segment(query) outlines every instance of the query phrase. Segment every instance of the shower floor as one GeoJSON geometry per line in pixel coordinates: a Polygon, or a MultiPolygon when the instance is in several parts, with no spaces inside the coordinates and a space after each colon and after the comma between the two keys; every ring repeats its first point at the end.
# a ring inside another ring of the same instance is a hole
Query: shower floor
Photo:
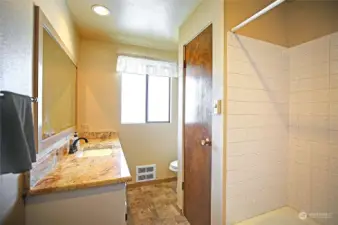
{"type": "Polygon", "coordinates": [[[252,218],[236,224],[237,225],[320,225],[312,220],[312,219],[308,218],[302,221],[299,217],[299,213],[293,209],[288,207],[283,207],[283,208],[252,218]]]}

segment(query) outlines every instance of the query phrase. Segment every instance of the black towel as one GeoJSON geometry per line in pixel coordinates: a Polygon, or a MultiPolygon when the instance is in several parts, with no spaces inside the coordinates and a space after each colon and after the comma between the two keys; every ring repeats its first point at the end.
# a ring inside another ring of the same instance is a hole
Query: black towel
{"type": "Polygon", "coordinates": [[[2,91],[3,95],[0,99],[0,109],[1,111],[0,116],[1,122],[0,136],[1,143],[0,154],[0,174],[13,173],[20,173],[28,171],[32,168],[32,162],[36,162],[36,155],[34,137],[34,132],[32,110],[31,104],[32,104],[30,97],[6,91],[2,91]]]}

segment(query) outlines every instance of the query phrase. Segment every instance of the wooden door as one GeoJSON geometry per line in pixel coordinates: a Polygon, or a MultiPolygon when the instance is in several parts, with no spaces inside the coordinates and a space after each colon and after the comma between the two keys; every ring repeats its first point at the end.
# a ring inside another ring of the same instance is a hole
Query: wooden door
{"type": "Polygon", "coordinates": [[[185,46],[185,112],[184,133],[184,213],[191,225],[210,225],[211,205],[211,143],[205,142],[207,139],[211,140],[212,116],[212,25],[211,25],[185,46]]]}

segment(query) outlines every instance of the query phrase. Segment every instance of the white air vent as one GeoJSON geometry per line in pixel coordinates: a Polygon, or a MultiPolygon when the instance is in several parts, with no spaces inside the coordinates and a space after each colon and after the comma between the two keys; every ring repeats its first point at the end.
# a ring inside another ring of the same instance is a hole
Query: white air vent
{"type": "Polygon", "coordinates": [[[136,166],[136,181],[138,182],[142,182],[146,181],[155,180],[156,178],[156,165],[154,164],[152,165],[136,166]]]}

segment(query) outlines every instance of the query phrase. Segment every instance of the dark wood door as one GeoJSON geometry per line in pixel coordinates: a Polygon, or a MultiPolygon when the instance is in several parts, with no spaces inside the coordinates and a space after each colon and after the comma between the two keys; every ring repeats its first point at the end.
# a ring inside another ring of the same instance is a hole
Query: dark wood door
{"type": "Polygon", "coordinates": [[[185,46],[185,112],[184,135],[184,213],[191,225],[210,225],[211,205],[211,143],[201,143],[207,139],[211,140],[212,116],[212,25],[211,25],[185,46]]]}

